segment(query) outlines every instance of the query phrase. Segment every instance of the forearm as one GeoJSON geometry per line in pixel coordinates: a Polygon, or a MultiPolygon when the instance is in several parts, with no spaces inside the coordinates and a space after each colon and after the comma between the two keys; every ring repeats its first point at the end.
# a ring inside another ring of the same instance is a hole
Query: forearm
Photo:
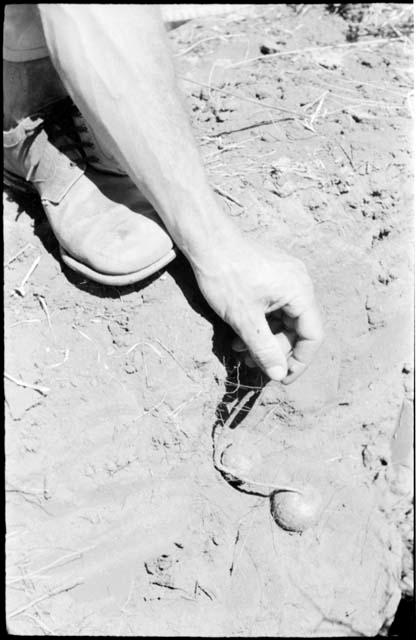
{"type": "Polygon", "coordinates": [[[39,6],[46,37],[52,59],[68,91],[102,139],[160,215],[178,246],[192,262],[197,263],[213,247],[218,247],[226,241],[231,224],[221,209],[208,183],[201,159],[182,100],[176,85],[174,69],[165,31],[158,10],[148,5],[83,5],[51,4],[39,6]]]}

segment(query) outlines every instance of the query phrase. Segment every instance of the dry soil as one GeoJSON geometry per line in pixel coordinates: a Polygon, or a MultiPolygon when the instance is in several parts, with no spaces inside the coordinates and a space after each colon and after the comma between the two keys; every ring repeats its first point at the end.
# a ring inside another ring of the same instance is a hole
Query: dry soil
{"type": "Polygon", "coordinates": [[[412,508],[409,465],[400,443],[411,435],[413,390],[412,331],[411,45],[405,5],[380,5],[372,19],[331,13],[322,5],[251,5],[230,15],[188,22],[170,34],[180,82],[210,180],[229,215],[247,236],[290,252],[305,261],[315,283],[326,326],[326,340],[311,368],[289,388],[268,382],[235,361],[230,351],[231,332],[209,311],[183,258],[175,260],[166,272],[139,285],[114,290],[85,280],[60,264],[57,244],[37,202],[5,196],[5,370],[26,388],[6,378],[7,614],[10,633],[53,635],[370,636],[388,631],[403,593],[412,594],[412,508]],[[317,485],[324,496],[324,510],[317,525],[300,534],[280,530],[270,515],[268,499],[235,490],[213,466],[213,426],[249,456],[255,451],[252,480],[317,485]],[[252,386],[254,400],[231,426],[221,429],[222,422],[252,386]],[[15,290],[36,258],[41,258],[21,297],[15,290]],[[399,444],[391,438],[399,426],[399,444]]]}

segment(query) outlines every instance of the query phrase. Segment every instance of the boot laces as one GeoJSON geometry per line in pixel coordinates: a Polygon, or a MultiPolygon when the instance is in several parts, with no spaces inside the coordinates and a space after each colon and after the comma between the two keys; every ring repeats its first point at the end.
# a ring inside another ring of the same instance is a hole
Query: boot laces
{"type": "Polygon", "coordinates": [[[34,136],[43,129],[46,133],[50,142],[61,152],[66,154],[74,164],[78,164],[83,161],[87,163],[92,162],[97,162],[98,158],[90,152],[94,149],[94,144],[90,140],[82,138],[80,134],[88,132],[87,128],[82,122],[82,116],[76,106],[69,97],[68,97],[35,114],[31,117],[34,126],[29,126],[34,136]]]}

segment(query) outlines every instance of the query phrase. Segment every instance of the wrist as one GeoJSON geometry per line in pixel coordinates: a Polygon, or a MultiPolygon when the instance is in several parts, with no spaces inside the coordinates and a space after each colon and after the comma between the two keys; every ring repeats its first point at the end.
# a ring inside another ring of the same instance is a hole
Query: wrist
{"type": "Polygon", "coordinates": [[[213,265],[220,266],[230,253],[231,247],[235,247],[242,235],[237,226],[232,222],[219,204],[212,198],[208,203],[204,205],[203,210],[194,209],[190,215],[183,219],[176,231],[175,240],[177,245],[195,270],[201,271],[208,267],[211,269],[213,265]]]}

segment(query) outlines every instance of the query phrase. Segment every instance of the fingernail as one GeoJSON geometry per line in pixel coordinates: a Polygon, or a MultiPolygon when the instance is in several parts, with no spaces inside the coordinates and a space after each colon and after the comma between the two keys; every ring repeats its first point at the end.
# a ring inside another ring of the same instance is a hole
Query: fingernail
{"type": "Polygon", "coordinates": [[[277,365],[277,366],[272,367],[268,370],[268,374],[271,379],[274,380],[281,381],[287,374],[287,369],[282,366],[277,365]]]}

